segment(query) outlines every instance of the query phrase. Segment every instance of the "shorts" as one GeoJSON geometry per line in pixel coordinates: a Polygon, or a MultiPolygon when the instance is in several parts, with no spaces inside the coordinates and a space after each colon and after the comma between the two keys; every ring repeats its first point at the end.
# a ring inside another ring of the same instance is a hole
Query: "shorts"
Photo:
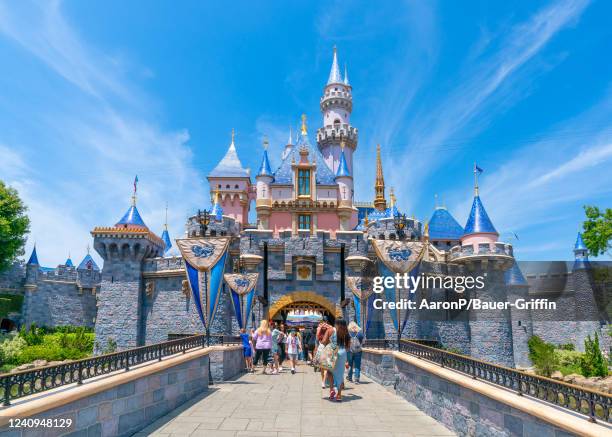
{"type": "Polygon", "coordinates": [[[298,354],[296,353],[294,354],[288,354],[289,359],[292,360],[297,360],[298,358],[298,354]]]}
{"type": "Polygon", "coordinates": [[[245,358],[253,357],[252,356],[252,351],[251,347],[243,347],[243,354],[245,358]]]}

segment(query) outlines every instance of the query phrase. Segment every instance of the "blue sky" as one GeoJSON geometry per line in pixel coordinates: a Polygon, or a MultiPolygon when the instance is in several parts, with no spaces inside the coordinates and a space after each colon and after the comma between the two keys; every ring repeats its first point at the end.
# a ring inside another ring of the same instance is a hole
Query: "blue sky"
{"type": "Polygon", "coordinates": [[[128,208],[134,174],[140,177],[138,206],[147,224],[161,234],[165,205],[168,201],[171,236],[181,236],[187,214],[209,204],[205,177],[227,150],[231,129],[235,127],[238,152],[246,167],[256,168],[261,158],[263,134],[270,138],[273,167],[291,126],[296,126],[302,113],[308,114],[311,136],[320,125],[319,98],[329,72],[333,44],[337,45],[341,64],[347,63],[354,94],[353,123],[360,131],[357,155],[356,199],[371,200],[373,193],[375,143],[381,143],[387,185],[395,188],[401,209],[424,220],[430,218],[436,192],[460,222],[465,223],[472,197],[472,165],[475,160],[485,171],[481,178],[481,198],[503,239],[514,243],[519,260],[568,259],[583,216],[582,204],[612,206],[612,50],[611,3],[603,1],[570,0],[513,3],[507,2],[232,2],[231,7],[219,2],[116,1],[92,2],[0,2],[0,178],[17,188],[31,210],[32,230],[27,252],[36,239],[41,263],[52,266],[64,261],[69,252],[77,260],[84,256],[93,226],[114,224],[128,208]]]}

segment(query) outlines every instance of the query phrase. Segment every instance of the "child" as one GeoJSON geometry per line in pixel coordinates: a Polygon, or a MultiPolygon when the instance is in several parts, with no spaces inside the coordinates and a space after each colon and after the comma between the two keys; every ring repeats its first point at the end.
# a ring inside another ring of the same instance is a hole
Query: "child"
{"type": "Polygon", "coordinates": [[[240,330],[240,336],[242,341],[243,349],[243,355],[245,359],[245,364],[247,372],[252,373],[253,371],[253,359],[252,350],[253,346],[251,337],[244,328],[240,330]]]}
{"type": "Polygon", "coordinates": [[[297,361],[298,355],[302,350],[302,345],[299,337],[297,334],[296,330],[292,330],[287,340],[287,348],[288,356],[291,362],[291,373],[295,375],[295,369],[297,361]]]}

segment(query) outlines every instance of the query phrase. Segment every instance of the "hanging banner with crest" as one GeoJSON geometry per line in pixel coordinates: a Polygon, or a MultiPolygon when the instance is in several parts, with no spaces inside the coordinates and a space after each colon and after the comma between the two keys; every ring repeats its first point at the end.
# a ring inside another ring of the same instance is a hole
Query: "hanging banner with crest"
{"type": "Polygon", "coordinates": [[[225,274],[224,278],[230,289],[230,291],[238,324],[240,329],[246,329],[249,317],[252,311],[255,292],[255,287],[257,283],[259,274],[257,273],[247,273],[245,274],[225,274]]]}
{"type": "MultiPolygon", "coordinates": [[[[381,272],[382,276],[394,276],[398,274],[410,273],[410,277],[418,274],[419,266],[425,252],[425,243],[416,241],[380,240],[373,240],[375,251],[378,257],[382,261],[381,272]]],[[[394,327],[400,337],[404,329],[408,319],[408,309],[398,306],[394,309],[390,310],[392,320],[394,327]]],[[[402,298],[400,289],[394,286],[392,287],[385,287],[385,297],[388,302],[400,302],[402,298]]],[[[413,295],[409,293],[406,298],[411,299],[413,295]]]]}
{"type": "Polygon", "coordinates": [[[197,311],[205,328],[212,326],[221,295],[221,288],[227,255],[227,249],[229,245],[229,238],[222,238],[181,239],[175,241],[185,261],[185,266],[188,280],[192,293],[197,311]]]}
{"type": "Polygon", "coordinates": [[[371,282],[361,277],[347,277],[346,280],[348,286],[353,295],[353,302],[357,319],[357,323],[362,330],[364,335],[367,337],[367,335],[373,311],[373,304],[375,297],[371,282]]]}

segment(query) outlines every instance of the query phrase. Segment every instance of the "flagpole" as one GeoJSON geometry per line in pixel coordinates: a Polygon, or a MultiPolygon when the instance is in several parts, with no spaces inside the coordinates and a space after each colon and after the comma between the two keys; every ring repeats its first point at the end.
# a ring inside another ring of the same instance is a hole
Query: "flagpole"
{"type": "Polygon", "coordinates": [[[478,180],[478,174],[476,162],[474,162],[474,195],[477,196],[479,195],[478,180]]]}

